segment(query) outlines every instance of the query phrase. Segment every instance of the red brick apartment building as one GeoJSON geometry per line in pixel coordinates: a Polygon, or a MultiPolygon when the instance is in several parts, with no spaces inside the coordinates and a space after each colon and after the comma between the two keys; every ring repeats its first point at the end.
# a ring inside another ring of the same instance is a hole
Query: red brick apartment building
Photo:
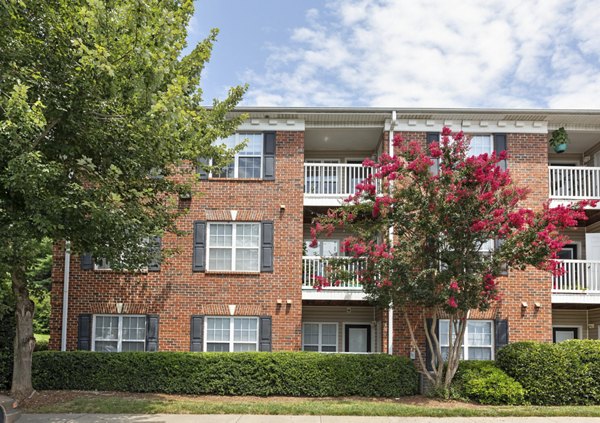
{"type": "MultiPolygon", "coordinates": [[[[403,322],[394,311],[370,306],[357,282],[317,292],[312,286],[315,276],[322,272],[324,257],[338,254],[343,232],[321,242],[317,248],[308,247],[310,217],[340,203],[369,170],[360,165],[365,156],[373,158],[388,150],[394,133],[420,140],[437,139],[443,126],[472,135],[474,154],[507,148],[510,155],[507,165],[517,183],[532,190],[526,206],[538,209],[549,198],[554,205],[583,198],[600,198],[600,111],[581,111],[454,109],[240,108],[235,113],[248,113],[249,118],[227,142],[232,144],[243,138],[250,141],[231,166],[218,175],[202,175],[186,204],[190,211],[178,224],[190,234],[184,237],[164,236],[162,246],[179,248],[180,254],[142,274],[113,273],[105,262],[86,256],[71,256],[63,248],[55,248],[52,293],[51,344],[52,349],[110,351],[270,351],[301,350],[325,352],[377,352],[410,355],[410,341],[403,322]],[[564,126],[572,140],[566,153],[556,155],[547,145],[550,132],[564,126]]],[[[535,340],[549,342],[572,338],[600,338],[600,212],[589,209],[589,221],[568,233],[573,241],[561,252],[568,274],[555,278],[538,270],[510,271],[502,282],[502,301],[487,313],[473,316],[468,325],[464,354],[467,359],[493,358],[497,347],[509,341],[535,340]]]]}

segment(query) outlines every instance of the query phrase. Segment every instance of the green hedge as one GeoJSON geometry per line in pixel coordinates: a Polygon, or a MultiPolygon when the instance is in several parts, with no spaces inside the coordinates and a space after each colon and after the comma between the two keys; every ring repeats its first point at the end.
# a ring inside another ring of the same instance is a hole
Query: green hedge
{"type": "Polygon", "coordinates": [[[495,365],[494,361],[461,361],[452,385],[456,394],[462,398],[468,399],[482,404],[503,405],[519,405],[525,403],[525,392],[520,383],[516,381],[495,365]]]}
{"type": "Polygon", "coordinates": [[[139,353],[135,352],[121,353],[67,352],[44,351],[34,353],[33,380],[35,389],[106,390],[133,392],[153,392],[187,394],[313,396],[369,396],[394,397],[416,394],[418,390],[417,372],[409,359],[381,354],[373,355],[351,355],[296,352],[266,353],[183,353],[173,352],[139,353]]]}
{"type": "Polygon", "coordinates": [[[526,399],[533,404],[540,405],[583,405],[600,404],[600,341],[586,340],[573,340],[554,344],[531,342],[523,342],[511,344],[499,351],[497,358],[498,366],[520,383],[526,391],[526,399]]]}

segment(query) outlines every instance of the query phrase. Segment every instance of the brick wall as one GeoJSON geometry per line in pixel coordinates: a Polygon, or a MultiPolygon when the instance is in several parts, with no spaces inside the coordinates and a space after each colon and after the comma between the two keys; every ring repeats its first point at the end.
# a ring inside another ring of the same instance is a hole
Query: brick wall
{"type": "MultiPolygon", "coordinates": [[[[162,240],[166,248],[178,247],[179,252],[162,265],[160,272],[138,275],[80,269],[79,257],[72,256],[69,297],[68,336],[68,349],[77,349],[77,315],[89,313],[116,313],[116,303],[123,303],[123,313],[159,314],[159,350],[175,350],[188,351],[190,347],[190,316],[195,314],[210,315],[229,315],[228,305],[236,305],[236,315],[267,315],[273,318],[272,341],[273,350],[299,350],[301,340],[301,300],[304,132],[276,132],[276,177],[274,181],[214,180],[198,182],[193,192],[192,199],[182,204],[190,210],[177,224],[180,229],[189,231],[187,235],[178,238],[167,234],[162,240]],[[217,220],[229,215],[230,210],[238,210],[237,221],[274,220],[274,272],[256,274],[192,273],[192,227],[195,220],[217,220]],[[277,299],[283,300],[283,304],[277,305],[277,299]],[[285,211],[280,210],[280,205],[285,205],[285,211]]],[[[51,349],[60,348],[64,254],[64,247],[56,246],[54,250],[51,327],[51,349]]]]}

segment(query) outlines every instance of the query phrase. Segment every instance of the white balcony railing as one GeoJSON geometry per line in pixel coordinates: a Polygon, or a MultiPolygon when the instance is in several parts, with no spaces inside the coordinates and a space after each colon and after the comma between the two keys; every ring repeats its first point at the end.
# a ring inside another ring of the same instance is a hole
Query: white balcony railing
{"type": "MultiPolygon", "coordinates": [[[[303,288],[308,288],[313,289],[318,276],[324,277],[328,277],[332,276],[328,272],[328,259],[316,256],[303,256],[303,288]]],[[[357,272],[360,268],[360,264],[352,261],[348,258],[348,263],[345,265],[343,270],[347,271],[355,275],[353,279],[343,281],[337,286],[324,287],[323,289],[346,290],[350,289],[355,290],[361,290],[363,285],[359,283],[357,272]]],[[[329,281],[333,284],[333,280],[329,281]]]]}
{"type": "Polygon", "coordinates": [[[554,276],[553,281],[552,292],[557,293],[600,294],[600,261],[578,260],[557,260],[566,272],[561,276],[554,276]]]}
{"type": "Polygon", "coordinates": [[[373,168],[365,167],[360,164],[330,163],[304,163],[304,191],[305,195],[325,196],[348,196],[355,193],[355,187],[376,171],[373,168]]]}
{"type": "Polygon", "coordinates": [[[551,199],[566,199],[570,200],[587,199],[600,199],[600,167],[578,167],[556,166],[549,166],[549,191],[551,199]]]}

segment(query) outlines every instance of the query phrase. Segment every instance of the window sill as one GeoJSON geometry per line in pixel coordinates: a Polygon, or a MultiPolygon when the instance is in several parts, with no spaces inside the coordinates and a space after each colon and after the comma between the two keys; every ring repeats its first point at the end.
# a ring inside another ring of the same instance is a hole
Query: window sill
{"type": "Polygon", "coordinates": [[[211,177],[207,179],[210,183],[210,181],[219,182],[262,182],[266,180],[259,178],[231,178],[215,177],[211,177]]]}
{"type": "Polygon", "coordinates": [[[211,275],[227,275],[248,276],[254,276],[259,275],[262,273],[258,271],[233,271],[211,270],[207,270],[204,274],[211,275]]]}

